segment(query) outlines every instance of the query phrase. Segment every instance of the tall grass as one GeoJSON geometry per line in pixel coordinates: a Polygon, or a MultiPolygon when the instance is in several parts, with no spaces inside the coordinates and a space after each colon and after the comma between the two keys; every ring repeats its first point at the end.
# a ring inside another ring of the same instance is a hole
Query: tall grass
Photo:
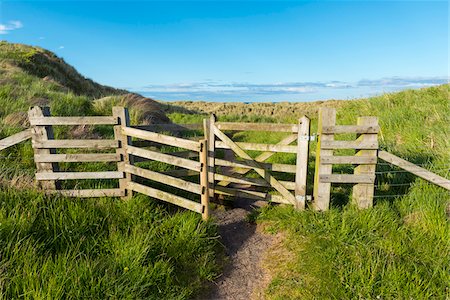
{"type": "Polygon", "coordinates": [[[85,200],[49,197],[30,190],[20,191],[4,188],[0,193],[0,299],[104,299],[108,298],[123,299],[187,299],[200,289],[202,281],[212,279],[217,271],[215,262],[216,232],[214,225],[202,222],[199,215],[188,212],[168,214],[165,209],[143,196],[136,196],[129,201],[118,201],[110,198],[85,200]]]}

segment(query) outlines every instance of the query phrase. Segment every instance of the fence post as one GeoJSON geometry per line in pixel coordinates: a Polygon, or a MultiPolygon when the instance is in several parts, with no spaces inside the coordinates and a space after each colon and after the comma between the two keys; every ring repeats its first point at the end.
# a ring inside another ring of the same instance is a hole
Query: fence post
{"type": "Polygon", "coordinates": [[[114,125],[114,133],[115,139],[119,141],[119,148],[116,149],[116,154],[119,154],[121,159],[117,164],[117,168],[119,172],[125,172],[123,179],[119,179],[119,188],[123,194],[122,199],[130,199],[132,196],[132,190],[128,189],[128,183],[131,182],[131,174],[125,171],[125,165],[130,163],[130,156],[127,152],[127,145],[131,145],[131,137],[126,136],[122,132],[122,127],[129,127],[130,123],[128,109],[123,107],[113,107],[112,109],[113,117],[116,117],[118,120],[118,125],[114,125]]]}
{"type": "MultiPolygon", "coordinates": [[[[368,208],[373,206],[374,186],[374,182],[369,184],[363,183],[357,184],[353,187],[352,198],[352,202],[357,205],[358,208],[368,208]]],[[[375,181],[375,176],[376,164],[366,164],[362,165],[358,165],[354,170],[354,175],[372,175],[375,181]]],[[[374,127],[378,126],[378,121],[377,117],[358,117],[357,121],[357,125],[369,125],[374,127]]],[[[367,142],[378,143],[378,137],[377,133],[366,133],[360,135],[357,140],[367,142]]],[[[364,156],[377,157],[377,150],[359,150],[356,154],[356,156],[364,156]]]]}
{"type": "Polygon", "coordinates": [[[209,192],[208,163],[208,142],[205,138],[200,141],[200,161],[201,165],[200,176],[200,184],[202,188],[201,200],[202,208],[202,216],[203,220],[208,220],[209,216],[209,192]]]}
{"type": "Polygon", "coordinates": [[[296,209],[305,209],[307,188],[307,180],[308,162],[309,152],[310,130],[310,119],[304,115],[303,117],[299,119],[298,128],[297,149],[296,166],[295,187],[296,209]]]}
{"type": "Polygon", "coordinates": [[[215,184],[214,176],[215,170],[215,137],[213,129],[213,125],[215,124],[216,118],[214,114],[211,114],[209,119],[204,119],[203,122],[205,139],[207,140],[207,160],[208,172],[209,194],[210,198],[214,198],[215,190],[214,192],[215,184]]]}
{"type": "Polygon", "coordinates": [[[314,177],[314,193],[313,206],[315,210],[325,211],[329,209],[331,187],[331,183],[325,183],[320,181],[320,175],[328,175],[332,173],[332,164],[321,164],[321,156],[333,156],[333,150],[321,149],[321,143],[324,141],[334,141],[334,134],[326,134],[322,132],[322,128],[326,126],[334,126],[336,121],[336,110],[333,108],[326,108],[324,107],[319,109],[318,128],[318,139],[316,151],[315,176],[314,177]]]}
{"type": "MultiPolygon", "coordinates": [[[[31,128],[31,134],[32,144],[34,155],[49,154],[56,154],[56,149],[46,149],[36,147],[36,142],[40,142],[54,139],[54,135],[52,126],[46,126],[33,125],[31,128]]],[[[31,108],[28,112],[28,117],[31,118],[42,117],[46,117],[50,116],[50,107],[42,107],[36,106],[31,108]]],[[[57,172],[59,169],[58,163],[44,163],[36,162],[36,172],[39,173],[43,172],[48,173],[57,172]]],[[[54,180],[47,180],[43,181],[39,181],[38,185],[45,190],[55,190],[60,189],[60,183],[54,180]]]]}

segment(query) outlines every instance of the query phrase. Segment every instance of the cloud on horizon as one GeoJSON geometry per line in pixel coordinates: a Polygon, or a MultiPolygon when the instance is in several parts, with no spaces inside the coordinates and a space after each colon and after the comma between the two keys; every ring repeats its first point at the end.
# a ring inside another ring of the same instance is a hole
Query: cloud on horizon
{"type": "Polygon", "coordinates": [[[290,96],[290,98],[296,95],[311,98],[323,99],[322,94],[330,95],[330,93],[334,93],[338,96],[346,95],[347,98],[353,98],[362,96],[362,94],[367,96],[386,91],[392,91],[410,88],[419,88],[449,83],[449,77],[390,77],[373,80],[363,79],[357,82],[327,81],[329,82],[298,82],[259,84],[251,83],[225,83],[208,80],[203,82],[183,83],[179,83],[160,85],[149,85],[139,88],[127,88],[129,89],[152,97],[161,98],[166,98],[171,100],[192,98],[196,99],[221,97],[246,98],[254,96],[290,96]]]}
{"type": "Polygon", "coordinates": [[[23,24],[22,22],[17,20],[9,21],[9,22],[5,24],[0,24],[0,34],[7,34],[11,31],[18,29],[23,28],[23,24]]]}

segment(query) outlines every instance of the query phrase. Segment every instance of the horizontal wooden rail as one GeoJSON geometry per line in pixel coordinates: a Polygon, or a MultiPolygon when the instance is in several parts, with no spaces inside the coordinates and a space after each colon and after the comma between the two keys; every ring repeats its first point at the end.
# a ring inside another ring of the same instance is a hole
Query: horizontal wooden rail
{"type": "Polygon", "coordinates": [[[378,144],[377,142],[357,141],[359,140],[353,141],[330,141],[326,140],[325,142],[324,139],[321,143],[321,148],[324,149],[361,149],[374,150],[378,149],[378,144]]]}
{"type": "Polygon", "coordinates": [[[171,176],[184,177],[193,176],[197,176],[199,175],[198,171],[191,170],[185,169],[177,169],[173,170],[169,170],[162,173],[171,176]]]}
{"type": "Polygon", "coordinates": [[[133,128],[150,131],[157,132],[177,132],[188,131],[199,130],[203,130],[203,125],[201,124],[153,124],[149,125],[144,125],[130,126],[133,128]]]}
{"type": "Polygon", "coordinates": [[[429,171],[392,154],[385,151],[378,151],[378,157],[387,162],[391,164],[401,168],[413,174],[434,184],[444,188],[450,191],[450,180],[447,179],[429,171]]]}
{"type": "Polygon", "coordinates": [[[117,125],[119,120],[115,117],[109,116],[93,116],[91,117],[35,117],[29,118],[30,125],[34,126],[35,125],[39,126],[62,125],[117,125]]]}
{"type": "Polygon", "coordinates": [[[376,164],[377,162],[377,157],[369,156],[323,156],[320,158],[322,164],[359,164],[357,165],[364,164],[376,164]]]}
{"type": "MultiPolygon", "coordinates": [[[[282,172],[295,174],[296,172],[296,167],[295,165],[271,163],[264,163],[260,162],[260,166],[261,164],[263,166],[265,170],[278,172],[282,172]]],[[[214,163],[218,166],[231,167],[238,168],[253,169],[255,168],[247,163],[248,162],[242,161],[230,161],[216,158],[214,163]]]]}
{"type": "Polygon", "coordinates": [[[65,180],[86,179],[119,179],[124,178],[124,173],[116,171],[106,171],[102,172],[44,172],[36,173],[36,180],[65,180]]]}
{"type": "MultiPolygon", "coordinates": [[[[240,147],[241,149],[246,150],[251,150],[269,152],[274,152],[293,153],[297,153],[297,146],[284,145],[274,144],[268,144],[252,143],[240,142],[236,142],[236,145],[240,147]]],[[[216,144],[216,148],[226,149],[230,149],[230,147],[224,142],[220,141],[216,141],[215,146],[216,144]]]]}
{"type": "Polygon", "coordinates": [[[224,122],[216,122],[215,124],[219,130],[242,131],[260,131],[281,132],[285,132],[298,133],[298,124],[289,124],[267,123],[246,123],[224,122]]]}
{"type": "Polygon", "coordinates": [[[118,148],[120,143],[116,140],[95,140],[91,139],[89,140],[55,140],[35,141],[32,146],[35,148],[76,148],[105,149],[118,148]]]}
{"type": "Polygon", "coordinates": [[[326,126],[322,127],[322,133],[327,134],[341,134],[352,133],[359,134],[374,133],[378,133],[380,129],[379,126],[361,125],[336,125],[334,126],[326,126]]]}
{"type": "Polygon", "coordinates": [[[230,196],[239,197],[258,200],[263,200],[277,203],[288,204],[293,204],[287,200],[283,197],[279,195],[274,195],[267,193],[247,190],[243,189],[239,189],[231,188],[220,186],[216,186],[215,189],[215,193],[230,196]]]}
{"type": "MultiPolygon", "coordinates": [[[[233,183],[244,184],[253,185],[257,186],[270,187],[269,183],[263,179],[259,178],[255,178],[237,177],[231,176],[215,173],[214,175],[214,179],[220,181],[225,181],[233,183]]],[[[285,181],[280,181],[280,182],[286,189],[290,190],[294,190],[295,188],[295,182],[285,181]]]]}
{"type": "Polygon", "coordinates": [[[35,162],[115,162],[120,161],[120,155],[113,153],[99,153],[95,154],[36,154],[34,157],[35,162]]]}
{"type": "Polygon", "coordinates": [[[121,197],[125,196],[125,192],[119,189],[86,189],[82,190],[46,190],[45,192],[48,194],[58,194],[62,196],[71,197],[79,197],[83,198],[98,197],[121,197]]]}
{"type": "Polygon", "coordinates": [[[202,187],[198,184],[191,182],[186,181],[175,177],[170,176],[160,173],[145,169],[134,166],[127,164],[124,171],[147,179],[165,184],[174,187],[194,193],[198,194],[202,194],[202,187]]]}
{"type": "Polygon", "coordinates": [[[171,203],[198,213],[202,213],[202,204],[187,199],[182,197],[178,196],[162,191],[143,185],[133,182],[128,182],[128,188],[132,190],[149,196],[156,199],[171,203]]]}
{"type": "Polygon", "coordinates": [[[200,172],[201,165],[199,162],[191,160],[173,156],[171,155],[145,149],[138,148],[133,146],[127,146],[127,153],[133,155],[161,162],[188,169],[195,171],[200,172]]]}
{"type": "Polygon", "coordinates": [[[122,133],[129,136],[150,141],[172,146],[191,150],[199,152],[200,150],[200,146],[199,142],[192,141],[180,138],[173,137],[157,133],[138,129],[129,127],[122,127],[122,133]]]}
{"type": "Polygon", "coordinates": [[[0,150],[2,150],[19,143],[31,138],[31,129],[27,129],[27,130],[22,131],[13,135],[0,140],[0,150]]]}
{"type": "Polygon", "coordinates": [[[375,178],[375,175],[363,175],[343,174],[330,174],[326,175],[320,175],[319,178],[320,182],[327,183],[365,183],[369,184],[374,182],[375,178]]]}

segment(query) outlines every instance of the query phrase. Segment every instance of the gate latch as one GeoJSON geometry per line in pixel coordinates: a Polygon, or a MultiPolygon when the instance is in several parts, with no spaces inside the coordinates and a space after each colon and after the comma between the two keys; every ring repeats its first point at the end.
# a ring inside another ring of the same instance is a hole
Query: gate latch
{"type": "Polygon", "coordinates": [[[315,141],[316,138],[316,134],[315,134],[311,136],[300,136],[297,138],[301,141],[315,141]]]}

